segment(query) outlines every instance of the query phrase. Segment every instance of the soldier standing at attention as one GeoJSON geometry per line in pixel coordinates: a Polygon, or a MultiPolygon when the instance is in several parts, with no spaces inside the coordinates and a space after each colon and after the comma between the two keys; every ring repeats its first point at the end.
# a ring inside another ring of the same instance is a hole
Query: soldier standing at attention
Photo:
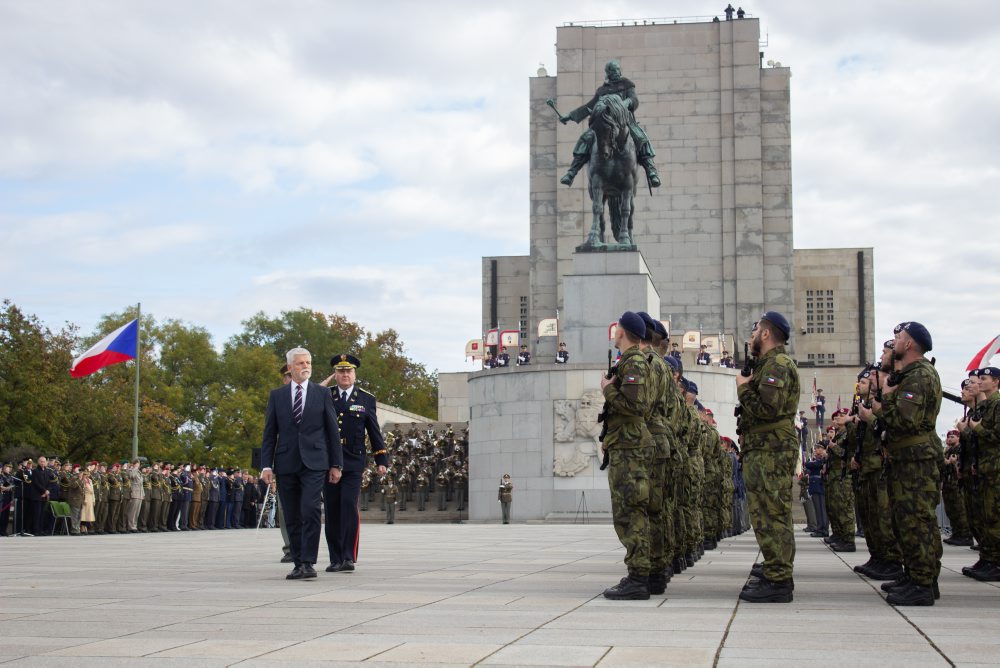
{"type": "Polygon", "coordinates": [[[852,479],[846,475],[848,462],[853,461],[856,445],[853,434],[848,428],[849,410],[844,407],[833,412],[831,417],[835,430],[834,440],[828,449],[827,477],[825,481],[826,499],[832,534],[825,542],[836,552],[856,552],[855,537],[855,497],[852,485],[852,479]]]}
{"type": "Polygon", "coordinates": [[[424,511],[426,507],[426,503],[428,486],[428,474],[426,469],[421,469],[417,475],[416,480],[416,492],[418,511],[424,511]]]}
{"type": "Polygon", "coordinates": [[[978,390],[987,398],[979,404],[978,419],[967,419],[959,423],[961,428],[969,430],[979,439],[975,466],[978,479],[981,514],[981,560],[967,571],[963,567],[963,573],[980,581],[991,582],[1000,581],[1000,390],[1000,369],[992,366],[978,370],[978,390]]]}
{"type": "Polygon", "coordinates": [[[386,524],[394,524],[395,514],[398,496],[398,489],[394,482],[392,474],[386,476],[382,491],[383,497],[385,500],[386,524]]]}
{"type": "Polygon", "coordinates": [[[793,566],[795,549],[792,513],[791,483],[798,455],[798,439],[793,425],[800,393],[799,375],[794,362],[784,350],[791,331],[785,316],[769,310],[754,324],[750,342],[751,352],[756,361],[751,376],[736,375],[737,391],[741,409],[743,446],[743,469],[751,521],[764,559],[759,580],[748,582],[738,598],[750,602],[791,602],[793,597],[793,566]]]}
{"type": "Polygon", "coordinates": [[[966,513],[966,508],[962,495],[962,491],[959,485],[958,462],[960,446],[960,430],[952,429],[946,434],[944,465],[942,469],[942,499],[946,514],[950,522],[951,536],[943,541],[948,544],[962,546],[971,546],[973,543],[966,513]]]}
{"type": "Polygon", "coordinates": [[[531,354],[528,349],[527,345],[520,345],[520,351],[517,357],[517,366],[525,366],[530,364],[531,358],[531,354]]]}
{"type": "Polygon", "coordinates": [[[510,475],[505,473],[502,477],[498,492],[498,500],[501,504],[502,518],[502,524],[510,524],[510,511],[511,507],[513,486],[510,475]]]}
{"type": "Polygon", "coordinates": [[[601,386],[606,402],[605,407],[607,428],[602,449],[608,452],[609,461],[608,476],[614,525],[618,538],[626,549],[625,563],[629,572],[618,584],[604,591],[604,597],[614,600],[644,600],[649,598],[649,579],[651,563],[649,512],[650,490],[650,470],[655,458],[656,446],[646,424],[652,405],[649,362],[638,346],[645,334],[646,326],[641,317],[634,312],[626,311],[619,320],[614,337],[614,345],[622,353],[611,380],[602,376],[601,386]]]}
{"type": "Polygon", "coordinates": [[[935,429],[942,397],[940,379],[933,365],[923,356],[932,349],[931,335],[921,323],[904,321],[894,329],[895,338],[893,350],[897,371],[881,378],[880,394],[872,402],[872,411],[862,407],[859,414],[866,422],[878,417],[885,421],[888,465],[888,488],[894,526],[897,530],[905,571],[904,577],[881,586],[888,593],[887,602],[892,605],[933,605],[941,566],[942,544],[935,509],[940,499],[940,468],[943,458],[943,448],[935,429]]]}
{"type": "Polygon", "coordinates": [[[506,347],[501,347],[500,350],[498,357],[497,355],[495,366],[498,368],[505,368],[509,366],[510,362],[510,357],[506,350],[506,347]]]}

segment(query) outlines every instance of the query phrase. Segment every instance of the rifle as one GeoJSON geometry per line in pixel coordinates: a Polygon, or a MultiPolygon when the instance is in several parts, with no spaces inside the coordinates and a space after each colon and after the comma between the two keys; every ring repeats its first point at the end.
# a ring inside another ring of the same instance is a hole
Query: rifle
{"type": "MultiPolygon", "coordinates": [[[[744,377],[748,377],[752,375],[753,367],[749,352],[749,344],[745,340],[744,347],[743,366],[740,373],[744,377]]],[[[734,416],[737,420],[736,431],[737,436],[742,435],[742,422],[741,417],[742,411],[742,407],[738,402],[734,409],[734,416]]]]}
{"type": "MultiPolygon", "coordinates": [[[[598,423],[602,423],[602,428],[599,437],[599,442],[603,443],[605,439],[608,429],[608,423],[609,413],[607,401],[606,400],[603,408],[597,419],[598,423]]],[[[609,346],[608,353],[608,369],[605,378],[610,380],[614,377],[613,366],[613,355],[612,350],[609,346]]],[[[605,447],[600,470],[606,470],[609,465],[609,452],[605,447]]]]}

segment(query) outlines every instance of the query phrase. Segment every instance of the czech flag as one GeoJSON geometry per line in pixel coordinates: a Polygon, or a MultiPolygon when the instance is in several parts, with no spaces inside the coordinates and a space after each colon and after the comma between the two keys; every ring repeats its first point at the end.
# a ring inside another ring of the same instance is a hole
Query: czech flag
{"type": "Polygon", "coordinates": [[[1000,351],[1000,336],[997,336],[984,346],[972,359],[969,363],[966,370],[969,371],[987,366],[992,358],[1000,351]]]}
{"type": "Polygon", "coordinates": [[[138,324],[134,319],[106,336],[73,362],[70,372],[71,377],[78,378],[92,374],[105,367],[130,360],[135,358],[137,354],[138,324]]]}

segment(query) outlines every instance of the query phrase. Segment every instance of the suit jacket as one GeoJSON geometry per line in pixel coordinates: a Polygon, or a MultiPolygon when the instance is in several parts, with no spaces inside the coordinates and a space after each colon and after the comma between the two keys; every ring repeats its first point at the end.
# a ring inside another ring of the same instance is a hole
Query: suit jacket
{"type": "Polygon", "coordinates": [[[388,466],[387,451],[377,419],[376,410],[376,397],[355,385],[346,402],[342,401],[339,388],[332,388],[341,442],[343,450],[344,471],[348,472],[363,471],[366,466],[366,452],[365,437],[367,433],[377,465],[388,466]]]}
{"type": "Polygon", "coordinates": [[[127,473],[127,477],[129,481],[131,490],[131,499],[144,499],[145,495],[143,485],[143,478],[141,472],[137,469],[132,469],[130,468],[127,473]]]}
{"type": "Polygon", "coordinates": [[[31,485],[31,492],[30,499],[41,500],[44,494],[48,489],[50,481],[50,477],[53,477],[51,470],[46,467],[36,466],[32,473],[30,481],[31,485]]]}
{"type": "Polygon", "coordinates": [[[344,463],[340,433],[330,390],[309,380],[301,422],[296,426],[292,413],[292,391],[289,384],[271,391],[267,404],[261,458],[263,467],[272,469],[275,474],[294,474],[304,468],[312,470],[325,470],[335,467],[343,467],[344,463]]]}

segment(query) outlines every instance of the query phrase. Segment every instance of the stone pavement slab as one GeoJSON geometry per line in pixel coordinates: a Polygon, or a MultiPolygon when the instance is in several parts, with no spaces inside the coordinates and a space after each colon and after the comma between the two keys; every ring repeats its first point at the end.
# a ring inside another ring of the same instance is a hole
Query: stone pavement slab
{"type": "Polygon", "coordinates": [[[277,530],[109,536],[0,539],[0,663],[35,666],[279,666],[520,665],[531,666],[716,665],[735,666],[828,665],[931,666],[1000,663],[1000,587],[963,578],[959,570],[977,559],[971,550],[946,546],[941,579],[942,598],[934,607],[894,609],[886,604],[877,585],[853,573],[852,567],[868,559],[861,539],[858,553],[834,554],[819,541],[798,533],[794,603],[761,605],[739,603],[737,596],[758,553],[752,533],[729,539],[671,582],[666,594],[646,601],[614,602],[601,598],[601,591],[621,578],[623,552],[610,525],[364,525],[357,572],[319,575],[315,580],[286,582],[287,565],[280,564],[280,539],[277,530]]]}

